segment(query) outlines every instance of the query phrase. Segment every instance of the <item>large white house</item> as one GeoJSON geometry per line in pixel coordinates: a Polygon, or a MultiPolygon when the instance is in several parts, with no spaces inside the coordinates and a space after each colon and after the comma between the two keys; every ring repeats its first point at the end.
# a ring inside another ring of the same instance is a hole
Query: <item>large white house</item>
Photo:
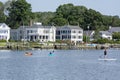
{"type": "Polygon", "coordinates": [[[43,26],[39,24],[35,24],[32,26],[22,26],[17,29],[15,29],[11,30],[11,36],[12,34],[11,39],[16,40],[21,40],[24,41],[22,40],[29,41],[34,41],[45,42],[52,41],[50,42],[55,42],[56,40],[55,36],[56,34],[56,28],[53,26],[43,26]]]}
{"type": "Polygon", "coordinates": [[[68,26],[64,26],[56,28],[56,39],[59,40],[70,40],[70,41],[75,43],[75,44],[83,41],[83,29],[78,26],[74,26],[66,25],[68,26]]]}
{"type": "Polygon", "coordinates": [[[9,26],[4,23],[0,23],[0,40],[4,40],[8,41],[10,38],[10,27],[7,27],[9,26]]]}
{"type": "Polygon", "coordinates": [[[54,42],[56,41],[55,37],[56,33],[56,28],[53,26],[46,26],[38,25],[34,25],[30,27],[28,27],[27,26],[26,31],[25,35],[26,33],[25,38],[26,39],[29,41],[34,41],[47,42],[49,41],[54,42]]]}

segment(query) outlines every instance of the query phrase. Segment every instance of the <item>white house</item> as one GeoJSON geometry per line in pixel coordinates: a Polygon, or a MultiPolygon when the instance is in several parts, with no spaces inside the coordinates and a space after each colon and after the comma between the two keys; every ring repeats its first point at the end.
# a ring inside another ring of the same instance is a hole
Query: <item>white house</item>
{"type": "Polygon", "coordinates": [[[52,41],[50,42],[55,42],[56,40],[55,35],[56,37],[56,28],[53,26],[44,26],[37,24],[32,25],[34,26],[22,26],[15,30],[13,29],[11,32],[12,37],[10,37],[14,40],[20,40],[24,41],[22,40],[29,41],[36,41],[45,42],[52,41]]]}
{"type": "Polygon", "coordinates": [[[8,41],[10,38],[10,27],[7,27],[9,26],[4,23],[0,23],[0,40],[4,40],[8,41]]]}
{"type": "Polygon", "coordinates": [[[120,32],[120,27],[112,27],[110,26],[108,31],[100,31],[100,35],[102,38],[106,38],[110,40],[112,40],[112,34],[115,32],[120,32]]]}
{"type": "Polygon", "coordinates": [[[100,36],[101,38],[105,38],[111,40],[112,40],[112,33],[111,33],[108,31],[100,31],[100,36]]]}
{"type": "Polygon", "coordinates": [[[70,40],[70,41],[75,43],[75,44],[79,42],[82,42],[83,40],[83,29],[78,26],[72,26],[68,25],[66,26],[58,27],[56,30],[56,39],[59,40],[70,40]]]}
{"type": "Polygon", "coordinates": [[[29,41],[34,41],[47,42],[49,41],[54,42],[56,41],[55,37],[56,33],[56,28],[53,26],[46,26],[38,25],[34,25],[30,27],[28,27],[27,26],[26,31],[25,35],[26,33],[25,38],[29,41]]]}

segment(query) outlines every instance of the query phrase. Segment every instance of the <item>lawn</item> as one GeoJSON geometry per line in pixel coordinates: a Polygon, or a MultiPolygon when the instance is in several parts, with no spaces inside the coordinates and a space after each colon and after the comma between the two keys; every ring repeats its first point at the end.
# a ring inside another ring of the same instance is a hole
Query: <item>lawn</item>
{"type": "Polygon", "coordinates": [[[6,42],[0,42],[0,46],[6,46],[6,42]]]}

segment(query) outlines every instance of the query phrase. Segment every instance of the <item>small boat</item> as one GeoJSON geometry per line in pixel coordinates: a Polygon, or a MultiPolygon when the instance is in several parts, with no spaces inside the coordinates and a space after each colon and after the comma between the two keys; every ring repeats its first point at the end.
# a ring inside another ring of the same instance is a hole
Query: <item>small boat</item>
{"type": "Polygon", "coordinates": [[[29,56],[34,55],[30,52],[26,52],[25,55],[27,56],[29,56]]]}

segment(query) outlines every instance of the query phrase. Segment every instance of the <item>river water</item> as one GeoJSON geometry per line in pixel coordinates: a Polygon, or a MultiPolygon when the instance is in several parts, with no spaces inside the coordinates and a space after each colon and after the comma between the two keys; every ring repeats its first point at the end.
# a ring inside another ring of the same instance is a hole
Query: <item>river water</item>
{"type": "Polygon", "coordinates": [[[118,49],[109,49],[108,52],[108,58],[114,58],[118,60],[112,61],[102,61],[97,59],[104,57],[103,56],[103,50],[54,50],[53,55],[49,57],[49,53],[53,50],[28,50],[34,54],[31,56],[25,56],[25,52],[27,51],[20,51],[4,50],[0,50],[0,80],[119,80],[120,78],[120,50],[118,49]]]}

